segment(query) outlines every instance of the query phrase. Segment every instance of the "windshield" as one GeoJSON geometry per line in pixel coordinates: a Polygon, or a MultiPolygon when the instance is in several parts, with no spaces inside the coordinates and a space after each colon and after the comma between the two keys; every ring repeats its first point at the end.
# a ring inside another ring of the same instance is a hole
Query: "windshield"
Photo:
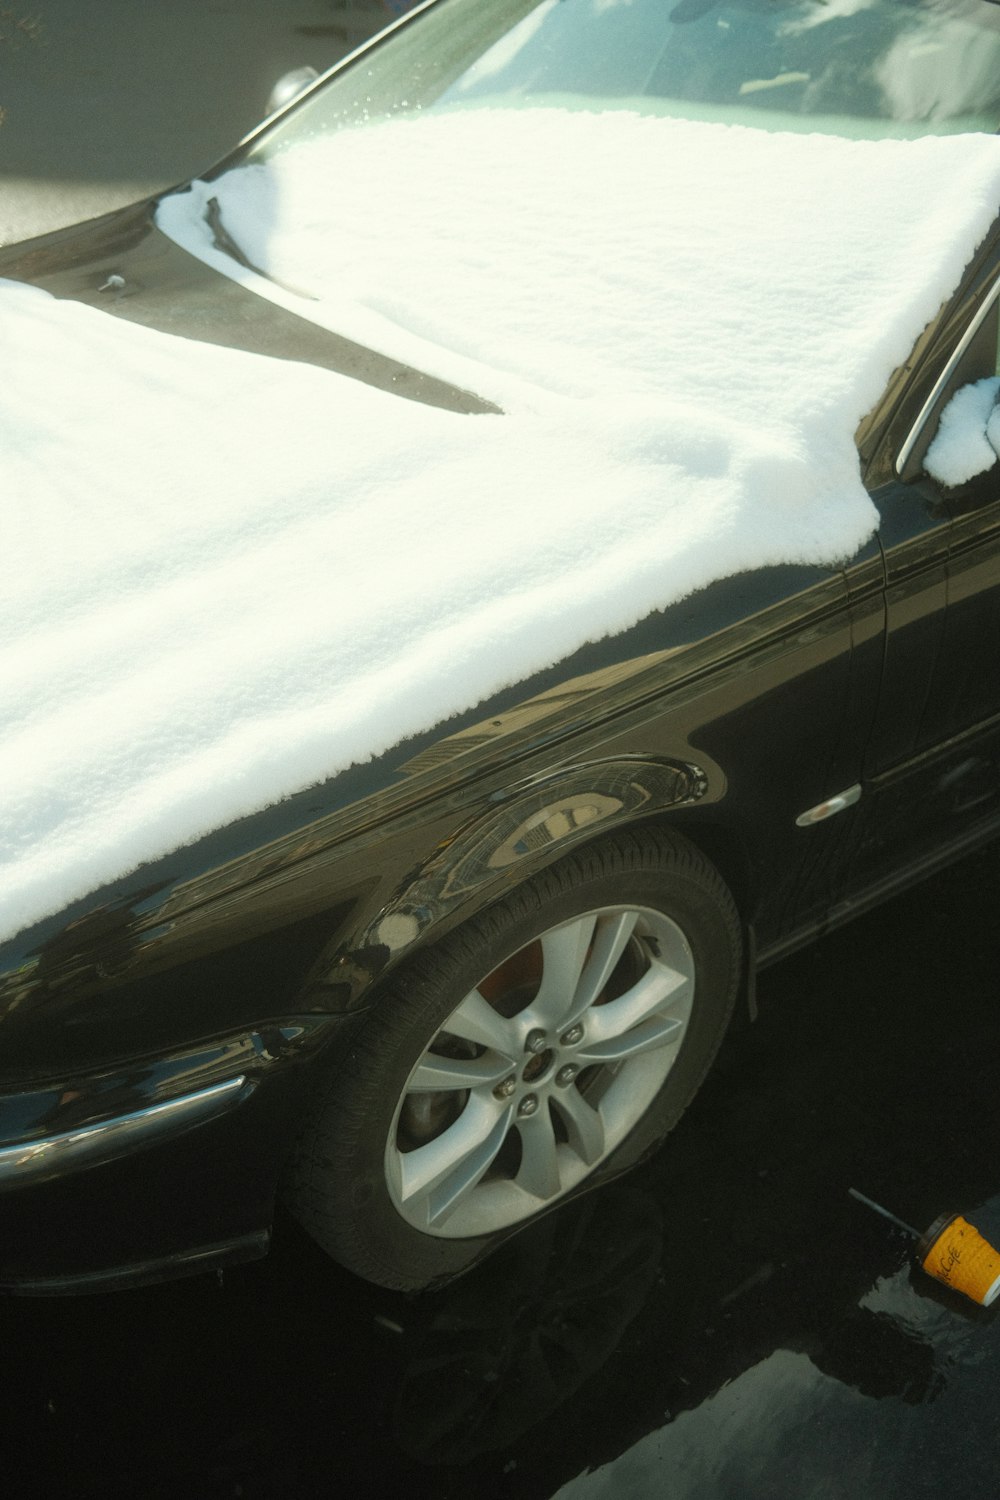
{"type": "MultiPolygon", "coordinates": [[[[833,213],[833,162],[851,161],[839,190],[876,254],[889,227],[884,175],[899,183],[901,226],[914,239],[929,207],[919,178],[946,142],[878,138],[976,131],[953,143],[958,163],[987,147],[1000,114],[1000,10],[975,0],[793,0],[439,0],[378,41],[249,140],[209,175],[161,202],[156,223],[192,252],[257,293],[361,346],[508,410],[548,393],[635,387],[658,389],[669,329],[689,330],[671,357],[679,379],[700,336],[688,290],[703,261],[724,283],[736,317],[762,300],[744,276],[763,268],[766,280],[804,278],[787,337],[796,338],[814,307],[815,256],[794,267],[783,237],[790,204],[828,235],[833,213]],[[681,233],[675,304],[658,321],[647,314],[664,278],[663,245],[681,233]],[[589,328],[587,355],[575,345],[582,320],[589,328]],[[867,180],[884,183],[858,210],[867,180]]],[[[892,365],[869,393],[873,403],[892,365]]],[[[983,213],[996,211],[991,189],[983,213]]]]}
{"type": "Polygon", "coordinates": [[[863,137],[901,136],[996,130],[1000,124],[1000,7],[982,0],[644,0],[441,0],[414,22],[398,29],[250,143],[257,160],[298,141],[402,113],[549,106],[590,109],[626,109],[681,118],[863,137]]]}

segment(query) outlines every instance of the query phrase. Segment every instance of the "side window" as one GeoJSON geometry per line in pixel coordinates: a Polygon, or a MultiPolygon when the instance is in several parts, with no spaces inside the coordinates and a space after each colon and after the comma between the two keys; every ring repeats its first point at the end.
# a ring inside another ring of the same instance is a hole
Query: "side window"
{"type": "Polygon", "coordinates": [[[906,482],[925,472],[947,488],[960,488],[996,468],[997,487],[1000,491],[998,456],[1000,445],[1000,412],[993,414],[1000,383],[1000,275],[998,268],[953,351],[934,383],[901,446],[896,463],[897,475],[906,482]]]}

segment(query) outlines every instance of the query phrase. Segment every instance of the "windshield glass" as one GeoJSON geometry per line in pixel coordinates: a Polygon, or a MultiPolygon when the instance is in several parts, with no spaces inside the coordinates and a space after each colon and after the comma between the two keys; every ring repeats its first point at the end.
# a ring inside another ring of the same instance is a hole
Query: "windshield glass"
{"type": "MultiPolygon", "coordinates": [[[[828,234],[833,210],[832,147],[853,162],[841,185],[849,204],[877,173],[899,179],[906,233],[917,236],[929,205],[921,195],[919,163],[940,157],[944,141],[878,139],[977,131],[954,144],[957,162],[987,146],[1000,114],[1000,10],[977,0],[793,0],[439,0],[385,36],[259,132],[207,176],[161,202],[156,223],[193,253],[258,293],[352,342],[508,410],[542,390],[574,392],[636,381],[658,390],[668,327],[689,330],[671,359],[680,373],[702,334],[685,296],[701,263],[710,264],[740,317],[761,302],[732,247],[745,240],[745,262],[786,283],[805,277],[790,339],[813,312],[815,257],[795,266],[778,230],[791,204],[828,234]],[[663,244],[682,230],[677,305],[657,323],[646,314],[663,280],[663,244]],[[581,322],[590,329],[587,355],[575,347],[581,322]]],[[[889,225],[884,186],[863,213],[864,235],[877,252],[889,225]]]]}
{"type": "Polygon", "coordinates": [[[402,113],[549,106],[590,109],[626,109],[690,119],[864,137],[901,136],[996,130],[1000,124],[1000,7],[983,0],[636,0],[439,0],[438,4],[392,34],[250,143],[257,160],[298,141],[402,113]]]}

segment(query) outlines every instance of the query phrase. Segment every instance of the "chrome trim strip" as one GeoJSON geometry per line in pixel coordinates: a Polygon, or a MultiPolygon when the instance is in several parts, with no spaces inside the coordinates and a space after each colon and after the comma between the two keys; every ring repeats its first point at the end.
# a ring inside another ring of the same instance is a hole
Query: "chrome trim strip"
{"type": "Polygon", "coordinates": [[[244,136],[240,140],[231,155],[247,145],[294,106],[317,90],[332,76],[349,65],[353,66],[355,62],[381,42],[392,32],[408,24],[420,13],[438,4],[441,0],[422,0],[414,8],[404,13],[367,38],[321,73],[307,86],[278,109],[268,114],[244,136]]]}
{"type": "Polygon", "coordinates": [[[21,1184],[34,1178],[111,1159],[130,1150],[215,1115],[237,1101],[247,1086],[246,1074],[221,1083],[114,1118],[55,1135],[0,1148],[0,1186],[21,1184]]]}
{"type": "Polygon", "coordinates": [[[902,474],[921,434],[923,426],[958,364],[985,318],[1000,294],[1000,278],[998,276],[979,309],[968,326],[959,343],[924,403],[899,452],[895,466],[896,475],[902,474]]]}
{"type": "Polygon", "coordinates": [[[809,827],[830,817],[857,803],[862,793],[861,784],[855,784],[849,788],[802,813],[795,819],[797,827],[809,827]]]}

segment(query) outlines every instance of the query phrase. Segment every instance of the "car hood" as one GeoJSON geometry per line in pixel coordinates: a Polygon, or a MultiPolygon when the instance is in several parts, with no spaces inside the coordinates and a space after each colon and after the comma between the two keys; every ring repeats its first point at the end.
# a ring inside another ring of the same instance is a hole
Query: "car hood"
{"type": "MultiPolygon", "coordinates": [[[[30,733],[58,768],[15,747],[7,758],[24,782],[25,834],[9,882],[22,921],[43,913],[21,865],[35,858],[37,891],[51,870],[60,900],[93,904],[140,865],[147,885],[164,850],[205,838],[230,864],[296,823],[339,814],[362,780],[408,776],[408,803],[419,778],[401,767],[442,735],[498,714],[497,695],[538,693],[538,674],[579,675],[587,644],[612,636],[619,661],[636,656],[635,630],[656,611],[668,611],[646,651],[707,638],[719,584],[727,623],[750,614],[739,577],[759,600],[764,569],[837,563],[865,543],[878,518],[862,486],[850,433],[865,391],[876,389],[952,284],[996,211],[996,144],[931,144],[939,202],[919,241],[872,242],[871,207],[887,218],[886,194],[912,197],[892,152],[872,148],[880,169],[859,197],[845,193],[843,235],[786,204],[786,178],[765,170],[787,155],[806,204],[824,204],[830,191],[805,138],[746,135],[758,185],[792,229],[804,218],[776,342],[772,304],[734,275],[720,313],[714,256],[707,261],[700,288],[715,323],[679,318],[697,270],[673,194],[651,228],[645,180],[631,180],[627,196],[640,241],[644,322],[608,309],[624,371],[609,391],[598,349],[589,365],[600,388],[490,422],[459,422],[426,404],[433,389],[453,411],[483,410],[454,387],[362,349],[225,277],[156,230],[152,201],[0,254],[0,271],[83,308],[11,285],[11,351],[22,350],[27,377],[10,405],[23,524],[9,564],[36,621],[46,630],[46,653],[26,649],[17,661],[36,703],[30,733]],[[155,819],[124,814],[125,783],[136,807],[165,773],[172,800],[155,819]],[[838,318],[799,321],[829,263],[838,318]],[[163,523],[176,549],[151,590],[141,562],[158,547],[163,523]],[[902,265],[914,286],[905,324],[885,289],[902,265]],[[119,587],[121,515],[138,541],[128,588],[119,587]],[[744,363],[768,381],[733,381],[733,315],[739,313],[744,363]],[[92,638],[78,628],[77,584],[102,606],[92,638]],[[146,341],[161,343],[170,378],[147,383],[146,341]],[[644,364],[629,374],[634,327],[649,325],[644,364]],[[176,337],[162,340],[96,315],[97,309],[176,337]],[[300,472],[289,504],[274,506],[288,490],[286,460],[300,472]],[[865,328],[842,359],[842,326],[865,328]],[[52,547],[39,546],[34,515],[45,515],[52,547]],[[66,678],[74,688],[72,734],[64,714],[66,678]],[[48,483],[50,474],[82,475],[80,486],[48,483]],[[700,358],[695,402],[686,353],[700,358]],[[151,749],[147,760],[119,752],[140,741],[151,749]],[[287,359],[288,381],[275,380],[274,357],[287,359]],[[230,534],[247,539],[234,569],[230,534]],[[178,440],[187,420],[198,433],[195,445],[178,440]],[[371,760],[393,744],[396,767],[371,760]],[[94,851],[107,847],[115,858],[97,870],[94,851]],[[33,459],[39,431],[47,443],[42,466],[33,459]],[[94,836],[79,837],[78,805],[94,836]],[[57,775],[68,802],[51,798],[57,775]]],[[[711,149],[738,202],[695,195],[705,216],[701,243],[727,243],[747,215],[729,137],[685,125],[669,132],[711,149]]],[[[563,287],[564,258],[551,254],[546,288],[561,294],[551,332],[561,370],[591,298],[588,277],[563,287]]],[[[621,269],[597,234],[587,265],[612,296],[621,269]]],[[[631,116],[617,120],[606,178],[635,155],[631,116]]],[[[580,210],[571,190],[549,230],[548,250],[561,247],[580,210]]],[[[575,117],[553,121],[552,157],[594,126],[575,117]]],[[[771,232],[750,257],[762,293],[774,282],[771,232]]],[[[513,318],[502,295],[489,303],[495,318],[537,340],[536,320],[513,318]]],[[[857,181],[852,143],[825,143],[847,184],[857,181]]],[[[457,328],[486,341],[471,290],[457,328]]],[[[464,258],[482,282],[475,236],[464,258]]],[[[619,244],[619,218],[607,214],[603,229],[619,244]]],[[[683,152],[663,154],[667,178],[683,152]]]]}

